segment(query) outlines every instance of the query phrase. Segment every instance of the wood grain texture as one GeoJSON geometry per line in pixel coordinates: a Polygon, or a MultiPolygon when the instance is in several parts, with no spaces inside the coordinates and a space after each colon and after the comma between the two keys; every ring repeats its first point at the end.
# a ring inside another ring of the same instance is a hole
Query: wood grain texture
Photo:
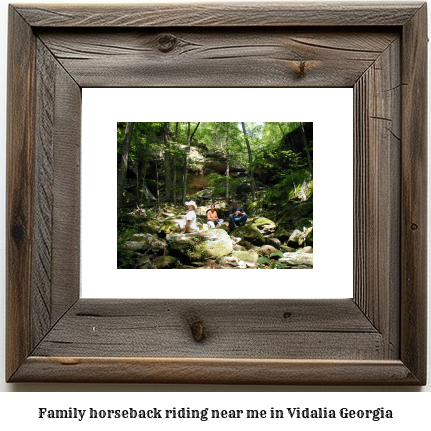
{"type": "Polygon", "coordinates": [[[264,4],[234,4],[127,6],[10,6],[8,81],[7,303],[7,353],[6,380],[10,381],[48,381],[318,384],[367,384],[420,385],[426,381],[426,7],[410,2],[406,4],[264,4]],[[96,301],[79,299],[79,174],[81,87],[154,86],[353,86],[355,94],[355,259],[354,300],[300,301],[226,301],[174,300],[96,301]],[[336,34],[328,26],[341,26],[336,34]]]}
{"type": "Polygon", "coordinates": [[[232,384],[265,384],[280,385],[284,384],[301,385],[307,384],[314,385],[418,385],[418,380],[401,361],[353,360],[247,360],[211,358],[137,358],[63,357],[29,357],[15,376],[15,381],[60,382],[106,382],[108,376],[111,383],[137,382],[156,383],[183,383],[232,384]]]}
{"type": "Polygon", "coordinates": [[[76,304],[35,349],[34,356],[64,356],[187,357],[248,358],[252,359],[273,358],[316,358],[385,359],[384,339],[357,307],[352,300],[276,301],[228,300],[132,300],[92,300],[82,299],[76,304]],[[189,327],[190,317],[201,323],[206,336],[202,343],[197,343],[189,327]],[[118,345],[109,341],[118,340],[118,345]]]}
{"type": "Polygon", "coordinates": [[[31,281],[33,197],[32,181],[33,175],[33,157],[34,115],[35,111],[34,96],[35,64],[35,39],[31,29],[12,8],[9,15],[8,75],[7,124],[7,179],[6,222],[7,259],[6,282],[7,288],[6,295],[7,305],[6,322],[7,326],[6,343],[7,354],[6,365],[6,374],[8,378],[24,361],[31,351],[30,309],[32,305],[30,285],[31,281]]]}
{"type": "Polygon", "coordinates": [[[355,125],[355,155],[354,176],[355,180],[354,209],[356,216],[354,222],[354,247],[355,300],[377,329],[390,340],[387,346],[389,357],[394,358],[399,357],[399,333],[395,330],[399,309],[399,297],[400,275],[399,269],[400,229],[401,144],[400,140],[401,72],[400,57],[401,51],[400,38],[397,38],[363,74],[354,87],[355,125]]]}
{"type": "Polygon", "coordinates": [[[76,132],[80,127],[80,89],[42,42],[38,38],[36,65],[36,100],[34,184],[34,239],[32,273],[32,299],[34,306],[32,312],[32,345],[35,346],[45,335],[56,321],[79,298],[79,237],[80,189],[79,167],[80,149],[80,136],[76,132]]]}
{"type": "Polygon", "coordinates": [[[31,26],[38,27],[193,27],[233,26],[237,27],[248,26],[350,26],[396,26],[403,25],[413,17],[421,3],[410,2],[398,3],[339,2],[327,3],[293,3],[285,2],[263,3],[227,3],[207,2],[194,4],[118,5],[52,5],[34,6],[16,5],[17,10],[31,26]]]}
{"type": "Polygon", "coordinates": [[[319,33],[301,30],[256,29],[252,31],[244,29],[221,29],[155,31],[147,30],[114,32],[110,30],[73,32],[67,31],[38,31],[38,35],[66,69],[82,87],[164,87],[168,86],[197,87],[280,87],[284,86],[295,87],[352,87],[362,74],[390,44],[397,37],[397,33],[377,31],[367,33],[359,32],[320,31],[319,33]]]}
{"type": "Polygon", "coordinates": [[[426,326],[419,323],[426,320],[427,280],[427,140],[427,92],[425,91],[427,79],[427,11],[426,3],[403,29],[402,106],[402,175],[401,196],[402,200],[401,217],[401,233],[402,237],[401,252],[401,358],[423,382],[426,378],[426,361],[427,339],[426,326]]]}

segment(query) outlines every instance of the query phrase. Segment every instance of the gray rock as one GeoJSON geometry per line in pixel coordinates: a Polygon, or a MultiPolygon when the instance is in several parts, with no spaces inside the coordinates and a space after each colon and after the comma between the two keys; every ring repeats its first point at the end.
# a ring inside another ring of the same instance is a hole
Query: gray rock
{"type": "Polygon", "coordinates": [[[271,255],[269,254],[273,253],[277,252],[277,249],[274,247],[270,245],[265,245],[261,247],[260,247],[257,251],[259,255],[264,256],[271,255]]]}
{"type": "Polygon", "coordinates": [[[256,251],[252,250],[247,250],[249,251],[235,251],[231,254],[235,257],[240,261],[255,263],[256,263],[259,257],[258,253],[256,251]]]}
{"type": "Polygon", "coordinates": [[[154,262],[155,264],[157,269],[171,269],[175,267],[178,260],[176,257],[167,255],[168,256],[161,256],[155,259],[154,262]]]}
{"type": "Polygon", "coordinates": [[[189,261],[201,261],[209,257],[218,257],[228,255],[232,252],[233,248],[232,241],[226,232],[222,229],[211,229],[211,230],[185,234],[176,234],[168,235],[167,238],[168,247],[174,255],[189,261]]]}

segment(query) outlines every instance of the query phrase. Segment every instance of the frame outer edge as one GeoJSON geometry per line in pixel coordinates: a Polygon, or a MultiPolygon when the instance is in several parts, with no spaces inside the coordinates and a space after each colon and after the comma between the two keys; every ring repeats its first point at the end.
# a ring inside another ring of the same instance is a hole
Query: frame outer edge
{"type": "Polygon", "coordinates": [[[261,3],[257,2],[217,2],[213,0],[206,2],[201,1],[182,4],[163,3],[155,4],[104,4],[42,5],[27,4],[16,5],[17,10],[31,26],[60,27],[120,27],[124,26],[147,27],[203,26],[210,27],[237,26],[336,26],[350,25],[361,26],[401,26],[412,18],[422,3],[405,1],[400,3],[347,1],[323,2],[286,2],[278,1],[261,3]]]}
{"type": "Polygon", "coordinates": [[[417,378],[398,360],[276,360],[266,359],[260,360],[246,359],[242,360],[217,358],[213,359],[197,358],[123,358],[113,357],[109,358],[93,357],[34,357],[30,356],[16,374],[15,381],[54,382],[78,383],[83,382],[101,383],[106,381],[106,375],[109,375],[109,383],[164,383],[187,384],[192,383],[223,384],[326,385],[418,385],[417,378]]]}
{"type": "Polygon", "coordinates": [[[402,42],[402,163],[401,243],[401,353],[401,359],[422,384],[426,384],[427,374],[427,331],[426,327],[427,317],[427,177],[427,5],[423,4],[411,21],[403,27],[402,42]]]}
{"type": "Polygon", "coordinates": [[[32,348],[31,343],[31,265],[33,224],[33,193],[34,157],[33,151],[34,137],[35,81],[35,37],[30,26],[18,15],[14,6],[9,5],[8,57],[7,74],[7,163],[6,222],[6,297],[7,301],[6,320],[6,379],[9,380],[17,369],[26,359],[32,348]]]}
{"type": "MultiPolygon", "coordinates": [[[[31,349],[31,339],[30,314],[31,310],[30,285],[31,280],[30,266],[32,246],[33,174],[34,165],[33,154],[34,128],[35,39],[29,22],[20,17],[15,6],[9,6],[8,82],[7,157],[7,213],[6,217],[7,259],[7,327],[6,342],[7,346],[6,369],[7,379],[19,380],[32,358],[28,356],[31,349]],[[19,52],[19,63],[27,66],[19,68],[12,58],[19,52]],[[22,55],[19,47],[28,47],[28,55],[22,55]],[[19,190],[26,192],[21,200],[17,198],[19,190]],[[25,174],[21,177],[16,174],[17,170],[25,174]],[[25,251],[22,255],[17,254],[17,249],[25,251]]],[[[426,4],[422,5],[414,17],[403,26],[402,69],[402,82],[404,86],[402,94],[402,137],[403,141],[402,170],[403,175],[401,220],[402,224],[401,267],[402,271],[401,278],[402,311],[401,316],[401,357],[403,364],[411,373],[410,377],[398,384],[410,384],[417,379],[416,384],[426,384],[426,370],[426,227],[426,185],[420,182],[426,176],[426,43],[426,4]],[[417,207],[415,197],[422,200],[417,207]],[[413,99],[412,95],[419,95],[419,100],[413,99]],[[414,238],[409,243],[408,238],[414,238]]]]}

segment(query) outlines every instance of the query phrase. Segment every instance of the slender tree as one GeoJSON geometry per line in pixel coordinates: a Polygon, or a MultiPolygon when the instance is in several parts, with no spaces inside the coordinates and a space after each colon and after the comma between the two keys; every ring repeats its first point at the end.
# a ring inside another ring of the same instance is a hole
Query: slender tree
{"type": "Polygon", "coordinates": [[[195,128],[192,133],[190,133],[191,129],[191,124],[189,121],[187,128],[187,149],[185,157],[185,161],[183,175],[183,186],[182,201],[185,202],[187,185],[187,179],[188,161],[191,144],[193,137],[197,130],[199,126],[200,122],[198,122],[195,128]]]}
{"type": "Polygon", "coordinates": [[[242,124],[243,133],[244,137],[247,148],[248,154],[249,167],[248,168],[251,181],[251,192],[253,201],[256,199],[255,186],[254,178],[253,173],[253,167],[252,163],[253,163],[252,157],[252,153],[247,133],[246,129],[245,124],[243,121],[242,124]]]}
{"type": "Polygon", "coordinates": [[[125,134],[123,142],[121,162],[117,180],[117,214],[122,206],[122,201],[127,171],[128,163],[128,158],[131,145],[133,130],[134,122],[127,122],[126,125],[125,134]]]}
{"type": "Polygon", "coordinates": [[[301,134],[303,142],[304,147],[306,152],[308,163],[311,174],[313,173],[313,168],[311,160],[311,158],[308,146],[304,128],[302,121],[300,124],[299,122],[302,133],[301,134]]]}
{"type": "Polygon", "coordinates": [[[227,123],[226,134],[226,200],[229,200],[229,123],[227,123]]]}
{"type": "Polygon", "coordinates": [[[173,183],[172,160],[172,155],[170,145],[169,122],[165,122],[163,126],[163,142],[164,152],[165,174],[166,197],[169,202],[173,202],[173,183]]]}
{"type": "Polygon", "coordinates": [[[176,122],[175,131],[175,141],[174,146],[175,146],[174,150],[175,150],[172,156],[173,177],[172,185],[173,191],[172,201],[175,205],[177,201],[177,192],[176,183],[177,177],[176,166],[177,160],[176,162],[176,157],[178,142],[178,138],[179,122],[176,122]]]}

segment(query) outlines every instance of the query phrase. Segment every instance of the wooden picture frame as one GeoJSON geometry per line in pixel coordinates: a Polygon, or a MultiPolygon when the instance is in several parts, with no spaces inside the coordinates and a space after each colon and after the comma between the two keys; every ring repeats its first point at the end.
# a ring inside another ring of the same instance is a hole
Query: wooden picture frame
{"type": "Polygon", "coordinates": [[[9,10],[7,154],[7,301],[6,379],[10,382],[142,382],[260,384],[424,385],[426,381],[427,193],[426,76],[427,15],[425,3],[398,4],[352,3],[264,3],[148,5],[11,5],[9,10]],[[80,298],[79,252],[81,87],[147,87],[352,87],[354,91],[354,299],[326,300],[93,300],[80,298]]]}

